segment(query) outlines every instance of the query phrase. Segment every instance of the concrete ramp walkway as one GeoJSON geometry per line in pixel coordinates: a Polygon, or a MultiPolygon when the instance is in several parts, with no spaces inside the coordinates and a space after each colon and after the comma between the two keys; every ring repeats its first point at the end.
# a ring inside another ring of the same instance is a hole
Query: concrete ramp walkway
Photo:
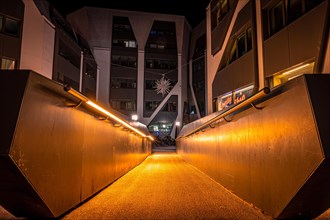
{"type": "Polygon", "coordinates": [[[273,219],[251,205],[245,202],[211,179],[206,175],[184,161],[182,157],[173,152],[158,152],[152,154],[142,163],[119,179],[88,201],[62,217],[62,219],[246,219],[273,219]]]}

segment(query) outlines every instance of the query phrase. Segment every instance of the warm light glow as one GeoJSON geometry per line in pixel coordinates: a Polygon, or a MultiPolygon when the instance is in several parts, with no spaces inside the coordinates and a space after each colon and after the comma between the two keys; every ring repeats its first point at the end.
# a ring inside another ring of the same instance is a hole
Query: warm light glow
{"type": "Polygon", "coordinates": [[[298,66],[297,66],[294,68],[286,71],[282,71],[282,72],[278,74],[274,74],[273,79],[273,85],[274,87],[286,82],[302,75],[302,74],[311,73],[313,72],[314,62],[313,62],[302,65],[298,66]]]}
{"type": "Polygon", "coordinates": [[[131,116],[131,118],[133,121],[137,121],[138,117],[138,115],[134,114],[131,116]]]}
{"type": "Polygon", "coordinates": [[[295,68],[287,71],[282,74],[284,75],[288,75],[293,72],[297,71],[306,67],[310,65],[310,63],[303,65],[295,68]]]}
{"type": "Polygon", "coordinates": [[[149,135],[150,136],[146,136],[151,140],[154,141],[154,138],[153,137],[149,135]]]}
{"type": "Polygon", "coordinates": [[[178,121],[177,120],[175,124],[178,128],[180,126],[180,122],[178,121]]]}
{"type": "MultiPolygon", "coordinates": [[[[64,88],[65,91],[78,98],[82,101],[83,101],[90,106],[96,109],[109,117],[125,127],[137,133],[143,137],[146,137],[153,141],[154,140],[151,136],[147,136],[137,129],[133,127],[123,120],[119,118],[103,108],[99,106],[91,101],[86,97],[73,89],[68,85],[65,85],[64,88]]],[[[136,118],[137,120],[137,116],[136,114],[136,118]]]]}
{"type": "Polygon", "coordinates": [[[118,122],[124,126],[134,131],[144,137],[148,137],[147,136],[135,128],[131,126],[126,122],[114,115],[109,112],[96,104],[90,101],[88,101],[85,103],[91,106],[96,109],[105,114],[111,118],[118,122]]]}
{"type": "Polygon", "coordinates": [[[229,108],[228,109],[228,110],[221,113],[197,127],[188,132],[185,133],[181,136],[177,138],[177,139],[189,136],[190,135],[196,134],[199,131],[203,129],[221,119],[226,117],[228,115],[247,105],[252,103],[262,97],[263,97],[270,92],[270,89],[267,87],[262,88],[260,91],[235,105],[229,108]]]}
{"type": "Polygon", "coordinates": [[[88,101],[88,98],[76,91],[69,86],[67,85],[66,84],[64,88],[65,90],[66,91],[72,95],[80,99],[81,101],[86,102],[88,101]]]}

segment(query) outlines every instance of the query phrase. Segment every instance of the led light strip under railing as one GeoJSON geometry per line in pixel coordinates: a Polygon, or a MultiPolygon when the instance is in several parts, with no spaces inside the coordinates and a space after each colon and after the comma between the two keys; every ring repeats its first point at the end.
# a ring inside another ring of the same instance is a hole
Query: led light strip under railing
{"type": "Polygon", "coordinates": [[[221,119],[221,118],[225,118],[228,115],[236,111],[241,108],[250,104],[256,108],[253,102],[261,98],[270,93],[270,89],[267,87],[266,87],[262,89],[255,94],[251,96],[245,100],[239,103],[228,109],[219,115],[218,115],[189,132],[186,134],[181,135],[183,136],[178,137],[178,139],[191,135],[201,130],[202,130],[213,123],[221,119]]]}
{"type": "Polygon", "coordinates": [[[112,119],[121,124],[125,127],[135,132],[143,137],[147,137],[148,138],[152,141],[155,140],[150,135],[146,135],[123,120],[119,118],[103,108],[89,100],[89,99],[80,93],[73,89],[68,85],[64,85],[64,90],[82,101],[83,102],[97,110],[108,116],[112,119]]]}

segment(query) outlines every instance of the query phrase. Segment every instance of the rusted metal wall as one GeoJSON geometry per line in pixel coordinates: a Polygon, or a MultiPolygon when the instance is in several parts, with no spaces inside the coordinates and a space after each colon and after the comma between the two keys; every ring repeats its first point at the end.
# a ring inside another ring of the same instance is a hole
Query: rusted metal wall
{"type": "Polygon", "coordinates": [[[64,91],[62,86],[39,75],[30,71],[21,71],[11,72],[1,71],[0,76],[0,100],[5,100],[1,103],[0,114],[1,121],[7,122],[0,125],[0,168],[2,175],[0,175],[0,204],[16,216],[57,217],[88,198],[108,185],[145,159],[151,152],[151,143],[147,139],[130,132],[122,127],[116,127],[111,123],[99,119],[99,114],[91,111],[82,105],[76,108],[68,106],[79,101],[64,91]]]}
{"type": "MultiPolygon", "coordinates": [[[[318,215],[330,207],[330,190],[328,186],[330,182],[329,177],[330,169],[328,155],[330,132],[329,122],[330,118],[329,111],[330,104],[326,101],[330,94],[330,76],[326,74],[320,75],[315,74],[301,76],[272,91],[268,96],[259,101],[258,106],[263,107],[262,111],[251,107],[243,109],[226,118],[229,122],[222,120],[218,121],[213,129],[209,128],[189,136],[177,139],[177,145],[178,152],[186,160],[204,172],[240,197],[258,207],[275,218],[287,218],[304,216],[310,218],[318,215]]],[[[197,122],[190,127],[185,128],[183,133],[195,127],[197,122]]]]}

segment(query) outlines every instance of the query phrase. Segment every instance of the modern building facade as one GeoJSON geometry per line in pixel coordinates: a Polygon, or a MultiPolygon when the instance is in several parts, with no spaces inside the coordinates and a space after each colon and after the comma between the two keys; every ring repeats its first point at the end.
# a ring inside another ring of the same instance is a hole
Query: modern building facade
{"type": "Polygon", "coordinates": [[[96,91],[97,65],[88,44],[82,37],[75,33],[69,23],[47,1],[32,0],[14,1],[0,1],[0,27],[1,31],[0,35],[1,39],[0,44],[1,69],[30,69],[43,75],[48,78],[64,84],[69,84],[75,89],[83,93],[91,99],[96,99],[96,91]]]}
{"type": "Polygon", "coordinates": [[[191,39],[190,45],[189,64],[188,88],[187,92],[188,96],[188,104],[185,116],[185,121],[184,119],[183,124],[187,124],[193,121],[205,116],[205,98],[206,100],[205,91],[206,67],[205,65],[206,61],[206,19],[192,30],[190,39],[191,39]]]}
{"type": "Polygon", "coordinates": [[[302,74],[309,73],[329,73],[329,0],[298,0],[294,1],[284,0],[258,1],[212,0],[207,9],[206,31],[207,41],[207,81],[206,85],[207,97],[207,114],[221,110],[237,103],[266,86],[274,88],[302,74]]]}
{"type": "Polygon", "coordinates": [[[24,12],[24,3],[20,0],[16,0],[9,4],[9,1],[0,1],[0,59],[1,69],[15,69],[19,67],[20,63],[20,56],[22,37],[22,31],[24,12]]]}
{"type": "Polygon", "coordinates": [[[285,0],[259,1],[215,0],[211,1],[206,11],[206,19],[193,30],[183,16],[148,13],[96,8],[83,8],[71,14],[65,19],[45,1],[17,1],[17,7],[12,9],[6,1],[0,2],[7,7],[1,7],[1,69],[15,68],[22,69],[31,69],[59,82],[68,84],[85,95],[98,101],[107,107],[114,109],[128,119],[134,115],[157,136],[175,136],[175,123],[180,127],[197,119],[237,103],[266,86],[273,88],[304,73],[329,73],[329,43],[328,0],[305,0],[289,1],[285,0]]]}
{"type": "Polygon", "coordinates": [[[129,117],[135,115],[138,121],[148,126],[150,132],[161,138],[168,136],[175,137],[175,124],[182,124],[185,102],[187,106],[187,87],[189,42],[191,27],[183,16],[128,11],[86,7],[79,10],[69,15],[68,19],[76,31],[86,39],[91,47],[99,67],[98,100],[105,105],[129,117]]]}
{"type": "Polygon", "coordinates": [[[116,113],[130,121],[133,114],[138,121],[148,126],[149,130],[156,136],[163,138],[167,136],[174,138],[181,126],[205,115],[205,97],[204,93],[205,73],[205,20],[194,31],[183,16],[148,13],[96,8],[83,8],[70,15],[66,19],[46,1],[32,0],[17,1],[17,7],[10,8],[12,4],[2,0],[1,4],[9,6],[1,7],[1,49],[2,69],[30,69],[43,75],[48,78],[70,86],[90,98],[96,100],[104,106],[113,109],[116,113]]]}

